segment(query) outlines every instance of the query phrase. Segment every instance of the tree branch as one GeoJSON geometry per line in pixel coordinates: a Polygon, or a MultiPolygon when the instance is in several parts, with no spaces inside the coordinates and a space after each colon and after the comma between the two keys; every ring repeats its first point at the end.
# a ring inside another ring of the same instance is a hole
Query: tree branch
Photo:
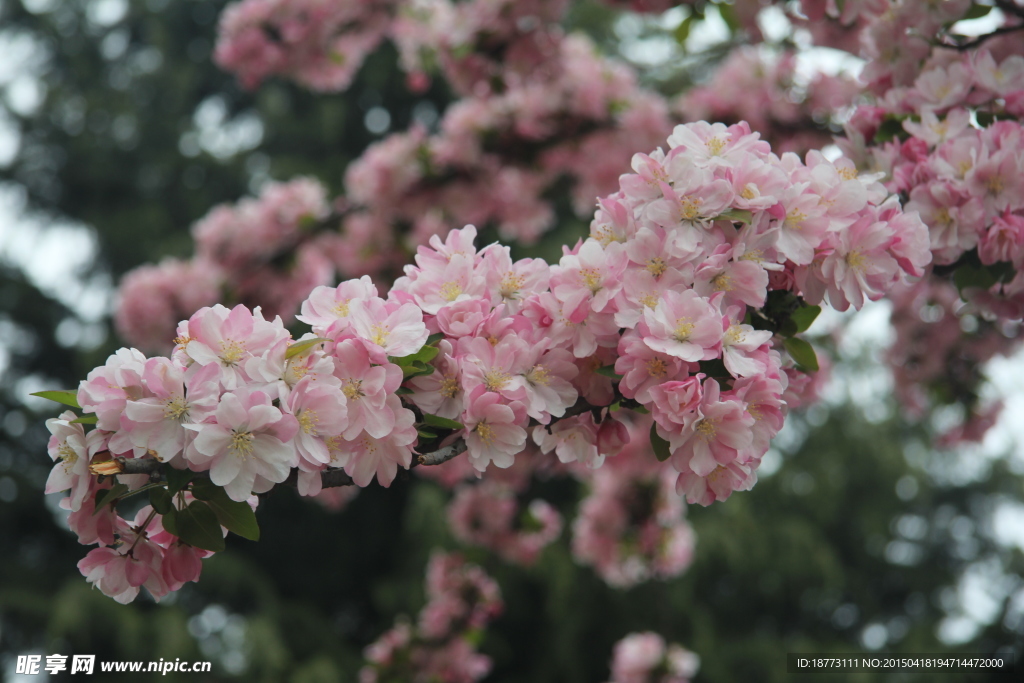
{"type": "Polygon", "coordinates": [[[454,458],[467,450],[467,445],[464,438],[460,438],[450,445],[433,452],[419,455],[417,459],[418,464],[428,466],[440,465],[454,458]]]}
{"type": "MultiPolygon", "coordinates": [[[[957,50],[963,52],[976,48],[988,40],[997,36],[1024,30],[1024,23],[1019,25],[1002,27],[991,32],[977,37],[966,42],[953,44],[940,41],[933,43],[935,47],[957,50]]],[[[952,35],[947,34],[950,38],[952,35]]]]}

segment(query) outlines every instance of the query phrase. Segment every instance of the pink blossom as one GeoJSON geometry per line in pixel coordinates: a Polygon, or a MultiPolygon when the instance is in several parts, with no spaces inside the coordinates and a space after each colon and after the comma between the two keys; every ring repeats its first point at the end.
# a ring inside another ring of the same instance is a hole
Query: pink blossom
{"type": "Polygon", "coordinates": [[[394,425],[385,436],[377,437],[365,432],[339,446],[345,455],[334,462],[344,465],[345,470],[352,478],[356,485],[363,487],[368,486],[375,475],[379,484],[388,488],[396,476],[398,467],[407,469],[411,466],[412,454],[412,444],[417,440],[417,432],[414,425],[415,419],[413,412],[403,407],[397,396],[388,395],[386,408],[394,415],[394,425]]]}
{"type": "Polygon", "coordinates": [[[341,436],[352,441],[364,429],[372,438],[383,438],[394,429],[396,416],[387,403],[388,396],[393,394],[402,383],[402,370],[392,363],[371,366],[371,357],[365,345],[357,340],[345,340],[336,345],[334,351],[336,369],[335,376],[342,382],[341,389],[347,401],[347,413],[348,425],[341,436]]]}
{"type": "Polygon", "coordinates": [[[259,477],[269,482],[280,483],[286,479],[291,468],[297,465],[297,454],[292,440],[300,428],[295,416],[283,413],[271,404],[270,398],[262,392],[243,389],[223,395],[214,415],[214,421],[201,424],[189,424],[186,428],[197,432],[191,448],[185,455],[191,463],[202,470],[209,469],[212,482],[223,487],[233,500],[244,501],[251,495],[259,477]]]}
{"type": "Polygon", "coordinates": [[[690,362],[707,360],[718,356],[722,339],[721,316],[716,307],[692,290],[680,292],[667,291],[654,309],[645,309],[643,319],[647,329],[642,333],[644,341],[651,349],[690,362]]]}
{"type": "Polygon", "coordinates": [[[744,404],[736,400],[720,400],[721,395],[719,383],[712,379],[706,379],[703,384],[704,392],[694,414],[685,418],[682,429],[658,430],[669,440],[672,450],[671,464],[679,471],[691,470],[699,476],[706,476],[718,466],[730,464],[735,461],[743,462],[751,456],[750,449],[752,442],[751,428],[755,419],[747,413],[744,404]]]}
{"type": "Polygon", "coordinates": [[[128,400],[137,400],[150,395],[142,380],[146,361],[146,357],[138,350],[122,348],[109,357],[104,366],[92,370],[80,384],[77,395],[78,402],[86,412],[97,414],[97,428],[116,432],[120,426],[120,419],[128,400]]]}
{"type": "Polygon", "coordinates": [[[217,368],[210,364],[190,378],[186,386],[184,369],[166,358],[153,358],[146,361],[143,377],[150,396],[126,402],[122,423],[139,455],[148,453],[162,462],[174,461],[195,434],[184,427],[185,423],[200,423],[214,412],[220,396],[219,375],[217,368]]]}
{"type": "Polygon", "coordinates": [[[378,297],[377,289],[366,275],[358,279],[348,280],[333,288],[322,286],[314,288],[302,305],[302,313],[296,318],[312,326],[314,334],[325,335],[330,327],[335,333],[343,332],[347,329],[351,301],[364,300],[378,297]]]}
{"type": "Polygon", "coordinates": [[[424,344],[429,334],[423,322],[423,316],[420,308],[412,304],[398,304],[377,298],[365,300],[356,300],[351,303],[349,316],[351,333],[369,342],[368,348],[375,363],[384,363],[387,356],[401,357],[416,353],[424,344]]]}
{"type": "Polygon", "coordinates": [[[62,412],[59,418],[47,419],[46,425],[51,434],[48,444],[48,453],[55,463],[48,477],[45,487],[45,493],[53,493],[70,489],[69,505],[72,511],[78,511],[86,501],[86,497],[91,493],[93,477],[88,469],[95,445],[102,437],[97,430],[91,431],[87,437],[81,424],[71,422],[79,417],[71,410],[62,412]]]}
{"type": "Polygon", "coordinates": [[[478,385],[466,398],[466,407],[462,421],[466,428],[465,438],[468,449],[467,456],[477,470],[483,472],[492,461],[498,468],[506,468],[512,465],[515,455],[521,451],[526,441],[527,433],[521,425],[526,421],[525,409],[521,402],[515,401],[509,404],[504,404],[499,394],[487,391],[486,386],[478,385]]]}
{"type": "Polygon", "coordinates": [[[230,310],[218,304],[213,307],[200,309],[188,321],[186,338],[181,340],[188,358],[199,366],[214,364],[221,368],[220,380],[225,389],[232,390],[242,385],[249,379],[242,368],[247,359],[261,355],[278,341],[288,335],[279,318],[270,323],[264,319],[259,308],[251,311],[241,304],[230,310]]]}

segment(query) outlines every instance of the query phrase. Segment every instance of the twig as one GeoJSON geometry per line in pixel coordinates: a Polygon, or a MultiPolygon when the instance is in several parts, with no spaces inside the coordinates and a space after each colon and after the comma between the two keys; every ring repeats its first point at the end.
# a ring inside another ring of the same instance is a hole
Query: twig
{"type": "Polygon", "coordinates": [[[442,464],[454,458],[467,450],[467,445],[464,439],[461,438],[450,445],[433,452],[419,455],[417,459],[419,465],[432,466],[442,464]]]}
{"type": "Polygon", "coordinates": [[[1022,30],[1024,30],[1024,23],[1019,25],[1002,27],[963,43],[951,44],[939,41],[932,44],[936,47],[956,50],[963,52],[976,48],[991,38],[1002,35],[1022,30]]]}

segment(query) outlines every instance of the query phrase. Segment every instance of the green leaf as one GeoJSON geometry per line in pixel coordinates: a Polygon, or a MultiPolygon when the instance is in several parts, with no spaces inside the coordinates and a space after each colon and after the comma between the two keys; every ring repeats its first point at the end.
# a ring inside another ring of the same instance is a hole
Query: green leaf
{"type": "Polygon", "coordinates": [[[731,374],[725,366],[724,361],[720,358],[715,358],[704,361],[699,361],[699,371],[703,373],[710,378],[728,380],[732,378],[731,374]]]}
{"type": "Polygon", "coordinates": [[[424,413],[423,423],[432,426],[446,429],[457,430],[464,429],[465,427],[462,423],[449,419],[428,413],[424,413]]]}
{"type": "Polygon", "coordinates": [[[652,449],[655,455],[660,462],[665,462],[671,455],[670,443],[657,434],[656,425],[652,423],[650,431],[650,438],[652,449]]]}
{"type": "Polygon", "coordinates": [[[784,342],[785,348],[793,359],[802,370],[814,372],[818,371],[819,367],[816,354],[811,344],[802,339],[796,338],[787,338],[784,342]]]}
{"type": "Polygon", "coordinates": [[[603,366],[603,367],[596,369],[595,372],[596,373],[609,378],[615,381],[618,381],[622,379],[622,375],[617,374],[614,370],[614,366],[603,366]]]}
{"type": "Polygon", "coordinates": [[[895,140],[904,138],[907,134],[904,129],[902,123],[906,117],[886,116],[879,128],[874,137],[874,143],[879,144],[886,143],[895,140]]]}
{"type": "Polygon", "coordinates": [[[746,210],[734,209],[722,213],[716,218],[730,220],[736,222],[741,222],[749,225],[752,221],[752,211],[746,210]]]}
{"type": "Polygon", "coordinates": [[[962,265],[954,272],[954,282],[959,290],[970,288],[978,288],[987,289],[1000,282],[1007,282],[1013,278],[1015,271],[1011,263],[999,262],[988,266],[968,264],[962,265]]]}
{"type": "Polygon", "coordinates": [[[630,409],[640,414],[650,414],[650,410],[642,405],[638,405],[631,408],[630,409]]]}
{"type": "Polygon", "coordinates": [[[95,424],[98,422],[98,418],[95,414],[90,414],[74,419],[69,422],[73,424],[75,423],[86,424],[95,424]]]}
{"type": "Polygon", "coordinates": [[[790,317],[796,326],[796,333],[801,333],[806,331],[811,325],[821,312],[821,307],[816,305],[805,305],[793,312],[790,317]]]}
{"type": "Polygon", "coordinates": [[[285,359],[291,359],[311,349],[315,346],[322,343],[331,341],[330,339],[318,337],[297,342],[289,346],[285,354],[285,359]]]}
{"type": "Polygon", "coordinates": [[[177,523],[177,509],[173,508],[170,511],[162,516],[161,523],[164,529],[169,533],[180,538],[177,523]]]}
{"type": "Polygon", "coordinates": [[[402,386],[398,388],[395,393],[397,395],[410,395],[415,393],[411,388],[402,386]]]}
{"type": "Polygon", "coordinates": [[[241,537],[254,541],[258,541],[260,537],[260,529],[254,512],[247,502],[234,501],[225,496],[225,500],[218,499],[209,501],[209,505],[213,510],[220,525],[241,537]]]}
{"type": "Polygon", "coordinates": [[[438,436],[435,433],[421,429],[417,429],[417,434],[424,439],[431,440],[436,438],[438,436]]]}
{"type": "Polygon", "coordinates": [[[730,30],[731,34],[735,35],[740,28],[740,24],[737,13],[734,6],[730,4],[718,3],[716,5],[723,20],[730,30]]]}
{"type": "Polygon", "coordinates": [[[980,18],[989,14],[989,13],[994,7],[989,5],[973,4],[963,16],[960,20],[967,20],[980,18]]]}
{"type": "Polygon", "coordinates": [[[179,470],[168,466],[163,468],[163,475],[168,484],[168,493],[175,494],[184,489],[195,474],[193,471],[186,469],[179,470]]]}
{"type": "Polygon", "coordinates": [[[186,507],[174,513],[177,536],[184,542],[195,547],[216,552],[223,551],[226,547],[219,520],[211,505],[200,500],[195,500],[186,507]]]}
{"type": "Polygon", "coordinates": [[[674,30],[673,34],[676,41],[680,46],[684,46],[690,34],[693,24],[696,19],[696,15],[692,14],[684,18],[674,30]]]}
{"type": "Polygon", "coordinates": [[[434,366],[428,364],[416,363],[412,365],[405,365],[401,366],[403,374],[403,379],[408,379],[414,377],[428,375],[432,374],[435,370],[434,366]]]}
{"type": "Polygon", "coordinates": [[[222,495],[227,495],[223,488],[215,484],[206,477],[201,477],[192,482],[191,492],[194,497],[199,500],[208,501],[216,498],[222,495]]]}
{"type": "Polygon", "coordinates": [[[51,390],[32,393],[31,395],[54,401],[61,404],[70,406],[77,409],[81,408],[77,400],[77,392],[65,390],[51,390]]]}
{"type": "Polygon", "coordinates": [[[153,508],[158,514],[165,515],[169,513],[173,508],[173,495],[164,487],[160,486],[149,491],[149,496],[150,502],[153,508]]]}
{"type": "Polygon", "coordinates": [[[248,503],[232,500],[223,488],[218,486],[208,479],[202,478],[193,482],[192,491],[194,497],[209,504],[216,516],[219,523],[230,531],[244,538],[255,541],[259,540],[260,532],[255,515],[248,503]]]}
{"type": "Polygon", "coordinates": [[[425,345],[416,352],[403,357],[389,357],[390,361],[400,366],[406,366],[429,363],[439,353],[439,349],[433,346],[425,345]]]}
{"type": "Polygon", "coordinates": [[[118,483],[98,497],[95,504],[94,515],[109,504],[114,502],[128,492],[128,486],[120,483],[118,483]]]}
{"type": "Polygon", "coordinates": [[[434,346],[439,341],[445,338],[445,334],[440,332],[431,335],[428,337],[425,343],[428,346],[434,346]]]}

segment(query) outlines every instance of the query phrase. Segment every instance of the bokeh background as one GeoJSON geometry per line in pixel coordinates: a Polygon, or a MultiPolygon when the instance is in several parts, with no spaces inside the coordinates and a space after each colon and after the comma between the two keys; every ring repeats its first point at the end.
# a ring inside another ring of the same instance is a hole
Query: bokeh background
{"type": "MultiPolygon", "coordinates": [[[[1024,463],[1012,428],[1013,410],[982,444],[944,452],[932,448],[932,425],[906,422],[892,398],[891,379],[879,360],[891,335],[884,303],[855,316],[826,316],[811,330],[836,361],[826,401],[791,417],[762,466],[760,484],[722,504],[687,511],[698,540],[694,563],[682,577],[617,590],[571,559],[567,529],[531,569],[516,567],[481,549],[459,547],[443,520],[449,493],[430,481],[406,477],[387,490],[371,486],[339,513],[279,489],[260,507],[261,542],[231,537],[228,550],[205,562],[202,579],[157,604],[144,598],[123,607],[88,586],[74,567],[85,551],[62,524],[56,497],[41,493],[49,468],[44,420],[57,412],[29,392],[70,387],[120,345],[110,323],[116,281],[131,268],[169,256],[190,256],[189,226],[214,206],[256,192],[264,182],[309,174],[339,194],[344,168],[371,143],[416,121],[431,127],[453,98],[439,79],[424,93],[411,94],[388,43],[371,55],[344,94],[314,94],[279,79],[247,92],[210,60],[222,3],[209,0],[0,0],[0,678],[13,681],[18,654],[92,653],[102,660],[209,659],[214,673],[180,676],[191,681],[356,681],[363,650],[402,614],[415,615],[424,602],[423,571],[433,548],[459,549],[498,579],[507,609],[486,632],[480,648],[495,661],[489,682],[590,683],[607,680],[612,645],[630,631],[654,630],[700,655],[699,681],[784,681],[786,652],[988,652],[1014,646],[1019,660],[1024,636],[1024,463]]],[[[593,2],[576,4],[566,22],[591,34],[605,52],[633,62],[649,86],[673,96],[700,79],[741,38],[712,10],[694,45],[676,41],[677,13],[642,20],[593,2]]],[[[565,210],[558,229],[528,253],[557,258],[559,245],[584,234],[587,226],[565,210]]],[[[576,481],[544,481],[544,496],[570,518],[584,492],[576,481]]],[[[995,389],[1013,397],[1023,362],[1009,359],[991,368],[995,389]]],[[[989,680],[988,675],[862,676],[856,680],[989,680]]]]}

